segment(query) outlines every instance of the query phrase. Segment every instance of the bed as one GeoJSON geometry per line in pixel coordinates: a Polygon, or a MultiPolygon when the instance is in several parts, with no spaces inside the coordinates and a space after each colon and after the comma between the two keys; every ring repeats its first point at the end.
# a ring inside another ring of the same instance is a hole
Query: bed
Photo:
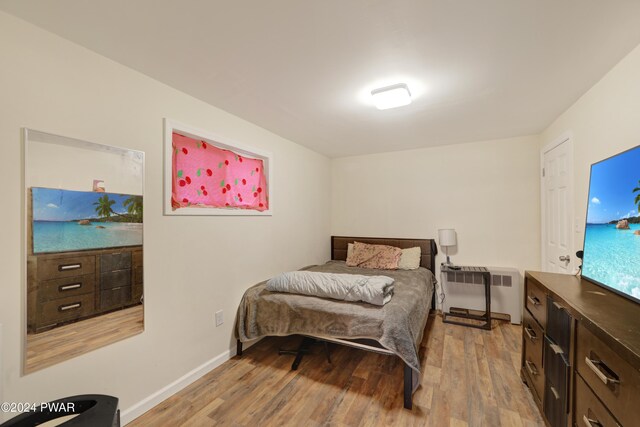
{"type": "Polygon", "coordinates": [[[411,410],[413,393],[419,385],[420,364],[418,352],[430,309],[435,308],[435,256],[438,250],[432,239],[402,239],[331,236],[331,260],[324,265],[305,267],[305,270],[325,272],[376,275],[383,274],[395,278],[394,295],[390,302],[381,307],[359,302],[355,303],[302,295],[266,291],[265,281],[248,289],[243,296],[236,318],[237,354],[242,356],[242,343],[266,336],[299,335],[401,358],[404,363],[404,407],[411,410]],[[346,266],[347,245],[356,241],[371,244],[381,244],[402,248],[421,247],[420,269],[412,270],[377,270],[346,266]]]}

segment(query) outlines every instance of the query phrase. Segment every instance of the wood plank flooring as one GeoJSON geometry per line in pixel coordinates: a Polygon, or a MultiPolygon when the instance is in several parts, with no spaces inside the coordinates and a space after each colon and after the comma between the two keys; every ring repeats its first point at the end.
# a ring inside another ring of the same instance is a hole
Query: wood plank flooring
{"type": "Polygon", "coordinates": [[[26,343],[26,357],[24,363],[24,369],[25,373],[33,372],[69,359],[140,333],[144,330],[143,321],[143,305],[136,306],[76,322],[36,334],[27,334],[26,343]]]}
{"type": "Polygon", "coordinates": [[[431,316],[420,350],[422,369],[421,385],[414,395],[414,406],[412,411],[403,409],[403,363],[397,358],[330,344],[332,364],[328,364],[321,345],[313,346],[311,353],[304,357],[298,371],[289,370],[294,356],[278,356],[278,347],[295,348],[300,338],[266,338],[244,352],[241,358],[235,357],[132,422],[128,426],[277,426],[282,425],[331,426],[487,426],[522,427],[545,426],[527,388],[522,383],[519,376],[521,327],[497,320],[492,331],[487,331],[442,323],[440,316],[431,316]]]}

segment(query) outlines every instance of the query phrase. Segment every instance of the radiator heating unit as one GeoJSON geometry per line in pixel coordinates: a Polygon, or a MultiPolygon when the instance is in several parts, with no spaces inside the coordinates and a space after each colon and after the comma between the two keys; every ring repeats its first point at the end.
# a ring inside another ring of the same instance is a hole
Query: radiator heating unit
{"type": "MultiPolygon", "coordinates": [[[[522,279],[519,270],[513,268],[493,267],[487,267],[491,275],[491,311],[494,318],[508,318],[512,324],[520,324],[522,317],[522,279]]],[[[469,272],[442,272],[442,289],[444,296],[442,303],[442,310],[447,313],[458,308],[485,312],[485,288],[482,281],[482,275],[469,272]]]]}

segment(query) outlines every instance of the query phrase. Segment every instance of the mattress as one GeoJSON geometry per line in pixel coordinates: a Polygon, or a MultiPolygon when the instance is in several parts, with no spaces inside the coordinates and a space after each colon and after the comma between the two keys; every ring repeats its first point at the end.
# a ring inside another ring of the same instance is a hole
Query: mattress
{"type": "Polygon", "coordinates": [[[402,359],[413,371],[413,388],[417,388],[420,369],[418,350],[428,318],[436,279],[431,271],[423,267],[413,270],[383,270],[348,267],[344,261],[330,261],[323,265],[308,267],[303,270],[344,274],[384,275],[394,278],[394,295],[390,302],[381,307],[361,302],[349,302],[311,296],[266,291],[266,282],[262,282],[248,289],[245,293],[238,309],[236,327],[237,338],[243,342],[267,336],[307,335],[320,338],[357,339],[373,340],[402,359]]]}

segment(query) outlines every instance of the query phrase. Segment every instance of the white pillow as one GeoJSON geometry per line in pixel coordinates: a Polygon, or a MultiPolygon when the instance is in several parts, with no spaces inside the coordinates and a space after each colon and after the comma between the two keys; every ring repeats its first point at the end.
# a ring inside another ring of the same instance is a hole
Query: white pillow
{"type": "Polygon", "coordinates": [[[421,249],[422,248],[418,247],[403,249],[401,255],[398,265],[398,269],[405,270],[411,270],[419,268],[421,259],[421,249]]]}
{"type": "Polygon", "coordinates": [[[347,252],[347,259],[348,259],[352,256],[353,248],[353,243],[348,243],[347,252]]]}

